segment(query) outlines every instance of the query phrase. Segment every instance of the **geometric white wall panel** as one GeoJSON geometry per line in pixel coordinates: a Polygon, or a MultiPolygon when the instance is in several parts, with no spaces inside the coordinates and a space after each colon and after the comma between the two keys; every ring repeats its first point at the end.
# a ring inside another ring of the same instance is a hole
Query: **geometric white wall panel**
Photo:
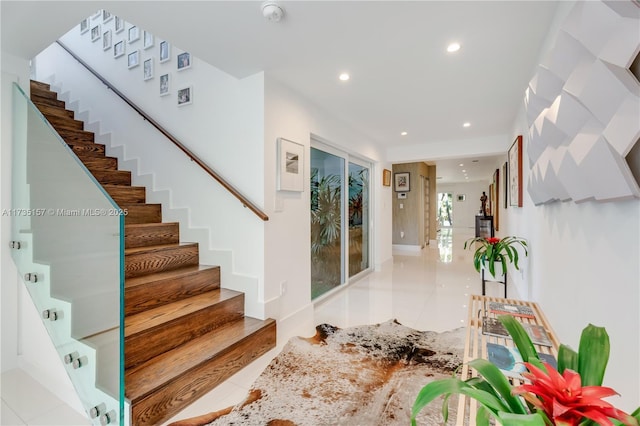
{"type": "Polygon", "coordinates": [[[553,201],[572,199],[577,202],[589,200],[608,201],[640,196],[640,189],[625,159],[640,137],[640,84],[628,68],[640,50],[640,5],[631,1],[608,3],[590,2],[577,2],[565,21],[552,48],[527,88],[525,103],[529,125],[527,153],[529,154],[531,170],[527,187],[530,195],[536,205],[553,201]],[[548,105],[541,109],[541,103],[550,101],[548,105]]]}

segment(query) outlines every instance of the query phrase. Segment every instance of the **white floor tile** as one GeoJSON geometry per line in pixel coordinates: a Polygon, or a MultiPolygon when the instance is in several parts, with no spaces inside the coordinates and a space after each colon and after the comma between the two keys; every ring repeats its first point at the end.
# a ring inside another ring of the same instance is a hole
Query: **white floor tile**
{"type": "Polygon", "coordinates": [[[2,373],[1,382],[2,399],[17,415],[27,423],[31,420],[41,416],[64,404],[61,400],[43,387],[29,375],[23,371],[15,369],[2,373]]]}
{"type": "Polygon", "coordinates": [[[61,405],[46,413],[27,422],[27,425],[32,426],[47,426],[60,425],[71,426],[69,425],[78,426],[90,426],[91,424],[89,419],[66,405],[61,405]]]}
{"type": "Polygon", "coordinates": [[[0,411],[0,424],[4,426],[22,426],[26,425],[10,407],[2,400],[0,411]]]}

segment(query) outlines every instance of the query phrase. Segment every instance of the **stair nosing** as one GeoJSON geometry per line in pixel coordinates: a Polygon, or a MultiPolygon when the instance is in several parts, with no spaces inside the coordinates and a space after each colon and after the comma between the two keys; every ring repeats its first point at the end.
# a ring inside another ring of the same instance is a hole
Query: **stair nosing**
{"type": "MultiPolygon", "coordinates": [[[[125,256],[131,254],[158,252],[179,248],[185,247],[189,247],[198,246],[198,242],[182,242],[177,243],[163,244],[139,247],[125,248],[125,256]]],[[[127,204],[125,205],[120,205],[120,207],[124,209],[131,204],[127,204]]],[[[163,223],[161,222],[155,222],[158,223],[163,223]]]]}
{"type": "Polygon", "coordinates": [[[143,275],[133,277],[125,279],[125,289],[132,289],[142,285],[149,284],[157,281],[161,281],[170,278],[181,278],[187,276],[196,274],[202,271],[206,271],[214,269],[219,269],[219,266],[213,265],[205,265],[199,264],[197,265],[190,265],[179,268],[143,275]]]}

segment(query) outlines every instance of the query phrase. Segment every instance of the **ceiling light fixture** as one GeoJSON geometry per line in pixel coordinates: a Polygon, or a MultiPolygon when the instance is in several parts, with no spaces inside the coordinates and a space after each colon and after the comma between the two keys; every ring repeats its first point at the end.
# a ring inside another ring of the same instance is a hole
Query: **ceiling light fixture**
{"type": "Polygon", "coordinates": [[[262,5],[262,12],[264,17],[271,22],[279,22],[283,18],[285,13],[283,8],[275,1],[265,1],[262,5]]]}
{"type": "Polygon", "coordinates": [[[471,123],[469,122],[465,122],[464,124],[463,122],[463,127],[466,127],[464,128],[470,127],[471,123]]]}
{"type": "Polygon", "coordinates": [[[465,173],[466,173],[466,170],[463,169],[462,172],[465,173]]]}
{"type": "Polygon", "coordinates": [[[451,53],[456,52],[461,48],[460,44],[456,42],[449,44],[447,48],[447,52],[451,53]]]}
{"type": "Polygon", "coordinates": [[[402,131],[404,132],[401,132],[401,136],[406,136],[408,133],[406,131],[402,131]]]}
{"type": "Polygon", "coordinates": [[[460,163],[459,166],[462,167],[465,165],[462,163],[460,163]]]}
{"type": "Polygon", "coordinates": [[[347,73],[341,73],[339,77],[340,80],[342,81],[346,81],[350,79],[350,75],[347,73]]]}

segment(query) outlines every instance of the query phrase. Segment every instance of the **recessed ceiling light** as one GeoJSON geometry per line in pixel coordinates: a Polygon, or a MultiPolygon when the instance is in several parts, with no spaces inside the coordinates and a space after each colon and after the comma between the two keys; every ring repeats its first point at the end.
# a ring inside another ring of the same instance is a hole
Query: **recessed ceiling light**
{"type": "Polygon", "coordinates": [[[466,173],[466,170],[463,169],[462,172],[465,173],[466,173]]]}
{"type": "Polygon", "coordinates": [[[464,124],[463,122],[463,127],[470,127],[471,123],[469,122],[465,122],[464,124]]]}
{"type": "Polygon", "coordinates": [[[347,73],[342,73],[341,75],[340,73],[339,79],[342,81],[346,81],[350,79],[350,75],[347,73]]]}
{"type": "Polygon", "coordinates": [[[465,176],[465,179],[468,179],[468,176],[465,176]]]}
{"type": "Polygon", "coordinates": [[[403,136],[406,136],[408,133],[405,131],[401,132],[402,137],[403,136]]]}
{"type": "Polygon", "coordinates": [[[450,44],[449,44],[447,48],[447,52],[452,53],[458,51],[460,48],[461,47],[459,43],[455,42],[450,44]]]}
{"type": "Polygon", "coordinates": [[[459,166],[462,167],[465,165],[462,163],[460,163],[459,166]]]}

